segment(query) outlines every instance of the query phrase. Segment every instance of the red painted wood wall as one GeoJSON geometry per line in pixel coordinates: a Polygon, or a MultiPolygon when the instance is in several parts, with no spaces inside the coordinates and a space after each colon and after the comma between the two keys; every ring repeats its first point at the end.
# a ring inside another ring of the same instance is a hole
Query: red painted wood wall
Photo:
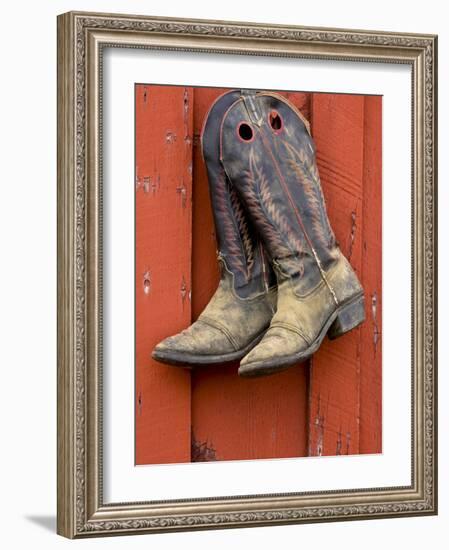
{"type": "Polygon", "coordinates": [[[199,134],[204,117],[211,103],[225,89],[137,85],[136,95],[136,464],[370,453],[381,452],[382,435],[381,354],[381,260],[381,97],[332,94],[284,93],[310,121],[317,148],[318,165],[330,220],[341,248],[358,274],[366,292],[366,321],[361,327],[333,342],[326,340],[310,361],[273,376],[257,379],[242,379],[237,376],[237,364],[186,370],[159,364],[149,357],[157,341],[186,327],[197,318],[215,290],[218,280],[215,239],[206,173],[200,151],[199,134]]]}

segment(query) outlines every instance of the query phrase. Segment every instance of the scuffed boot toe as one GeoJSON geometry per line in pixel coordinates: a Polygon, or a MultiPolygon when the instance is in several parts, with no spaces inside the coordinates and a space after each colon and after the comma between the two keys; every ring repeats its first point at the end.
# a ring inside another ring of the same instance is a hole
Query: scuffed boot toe
{"type": "Polygon", "coordinates": [[[154,349],[151,356],[159,362],[188,367],[197,364],[209,364],[220,363],[226,361],[228,357],[233,355],[236,351],[234,346],[227,335],[220,329],[198,320],[192,325],[178,334],[169,337],[160,342],[154,349]]]}
{"type": "Polygon", "coordinates": [[[276,373],[285,369],[301,360],[297,358],[308,349],[308,343],[299,335],[287,329],[276,327],[268,329],[269,330],[259,344],[248,354],[242,359],[238,372],[240,376],[247,377],[251,377],[262,376],[276,373]]]}

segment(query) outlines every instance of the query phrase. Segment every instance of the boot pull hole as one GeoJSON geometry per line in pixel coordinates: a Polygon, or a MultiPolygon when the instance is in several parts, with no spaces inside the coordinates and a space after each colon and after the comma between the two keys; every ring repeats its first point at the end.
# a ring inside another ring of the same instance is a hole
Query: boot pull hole
{"type": "Polygon", "coordinates": [[[273,130],[277,133],[279,133],[283,126],[282,119],[278,112],[274,110],[269,113],[269,123],[273,130]]]}
{"type": "Polygon", "coordinates": [[[238,134],[240,138],[244,141],[251,141],[253,137],[253,131],[250,125],[246,122],[241,122],[238,127],[238,134]]]}

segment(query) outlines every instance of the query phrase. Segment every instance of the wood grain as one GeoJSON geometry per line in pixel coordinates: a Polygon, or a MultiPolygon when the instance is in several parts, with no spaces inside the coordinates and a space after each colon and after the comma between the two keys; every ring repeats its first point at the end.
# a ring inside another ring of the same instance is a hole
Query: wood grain
{"type": "Polygon", "coordinates": [[[362,266],[364,287],[366,295],[366,320],[361,329],[360,368],[360,453],[382,453],[382,281],[382,146],[382,98],[378,96],[365,96],[364,147],[363,226],[362,266]]]}
{"type": "Polygon", "coordinates": [[[208,451],[207,460],[237,460],[305,456],[307,452],[307,385],[306,370],[299,366],[274,376],[255,380],[242,378],[237,375],[238,365],[213,367],[195,370],[192,376],[192,430],[195,446],[200,448],[195,460],[204,460],[204,454],[201,449],[208,451]]]}
{"type": "Polygon", "coordinates": [[[136,274],[135,284],[136,314],[136,464],[181,462],[190,461],[190,371],[163,365],[151,359],[151,351],[160,340],[190,325],[191,250],[192,128],[192,90],[188,88],[138,85],[136,89],[136,274]]]}
{"type": "MultiPolygon", "coordinates": [[[[313,94],[311,114],[313,136],[316,144],[318,166],[330,221],[342,251],[349,260],[358,276],[362,279],[362,247],[364,222],[362,214],[363,199],[364,96],[330,94],[313,94]]],[[[325,340],[320,348],[310,361],[309,411],[310,418],[309,433],[309,455],[358,454],[359,442],[361,338],[360,329],[356,329],[334,341],[325,340]]]]}

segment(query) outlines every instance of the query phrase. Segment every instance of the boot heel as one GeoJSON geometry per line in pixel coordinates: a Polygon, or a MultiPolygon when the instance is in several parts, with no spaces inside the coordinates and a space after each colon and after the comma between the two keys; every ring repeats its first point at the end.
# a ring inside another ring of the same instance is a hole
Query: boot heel
{"type": "Polygon", "coordinates": [[[339,312],[336,318],[330,327],[328,333],[328,337],[332,340],[337,338],[361,324],[365,320],[364,297],[363,295],[355,301],[343,307],[339,312]]]}

